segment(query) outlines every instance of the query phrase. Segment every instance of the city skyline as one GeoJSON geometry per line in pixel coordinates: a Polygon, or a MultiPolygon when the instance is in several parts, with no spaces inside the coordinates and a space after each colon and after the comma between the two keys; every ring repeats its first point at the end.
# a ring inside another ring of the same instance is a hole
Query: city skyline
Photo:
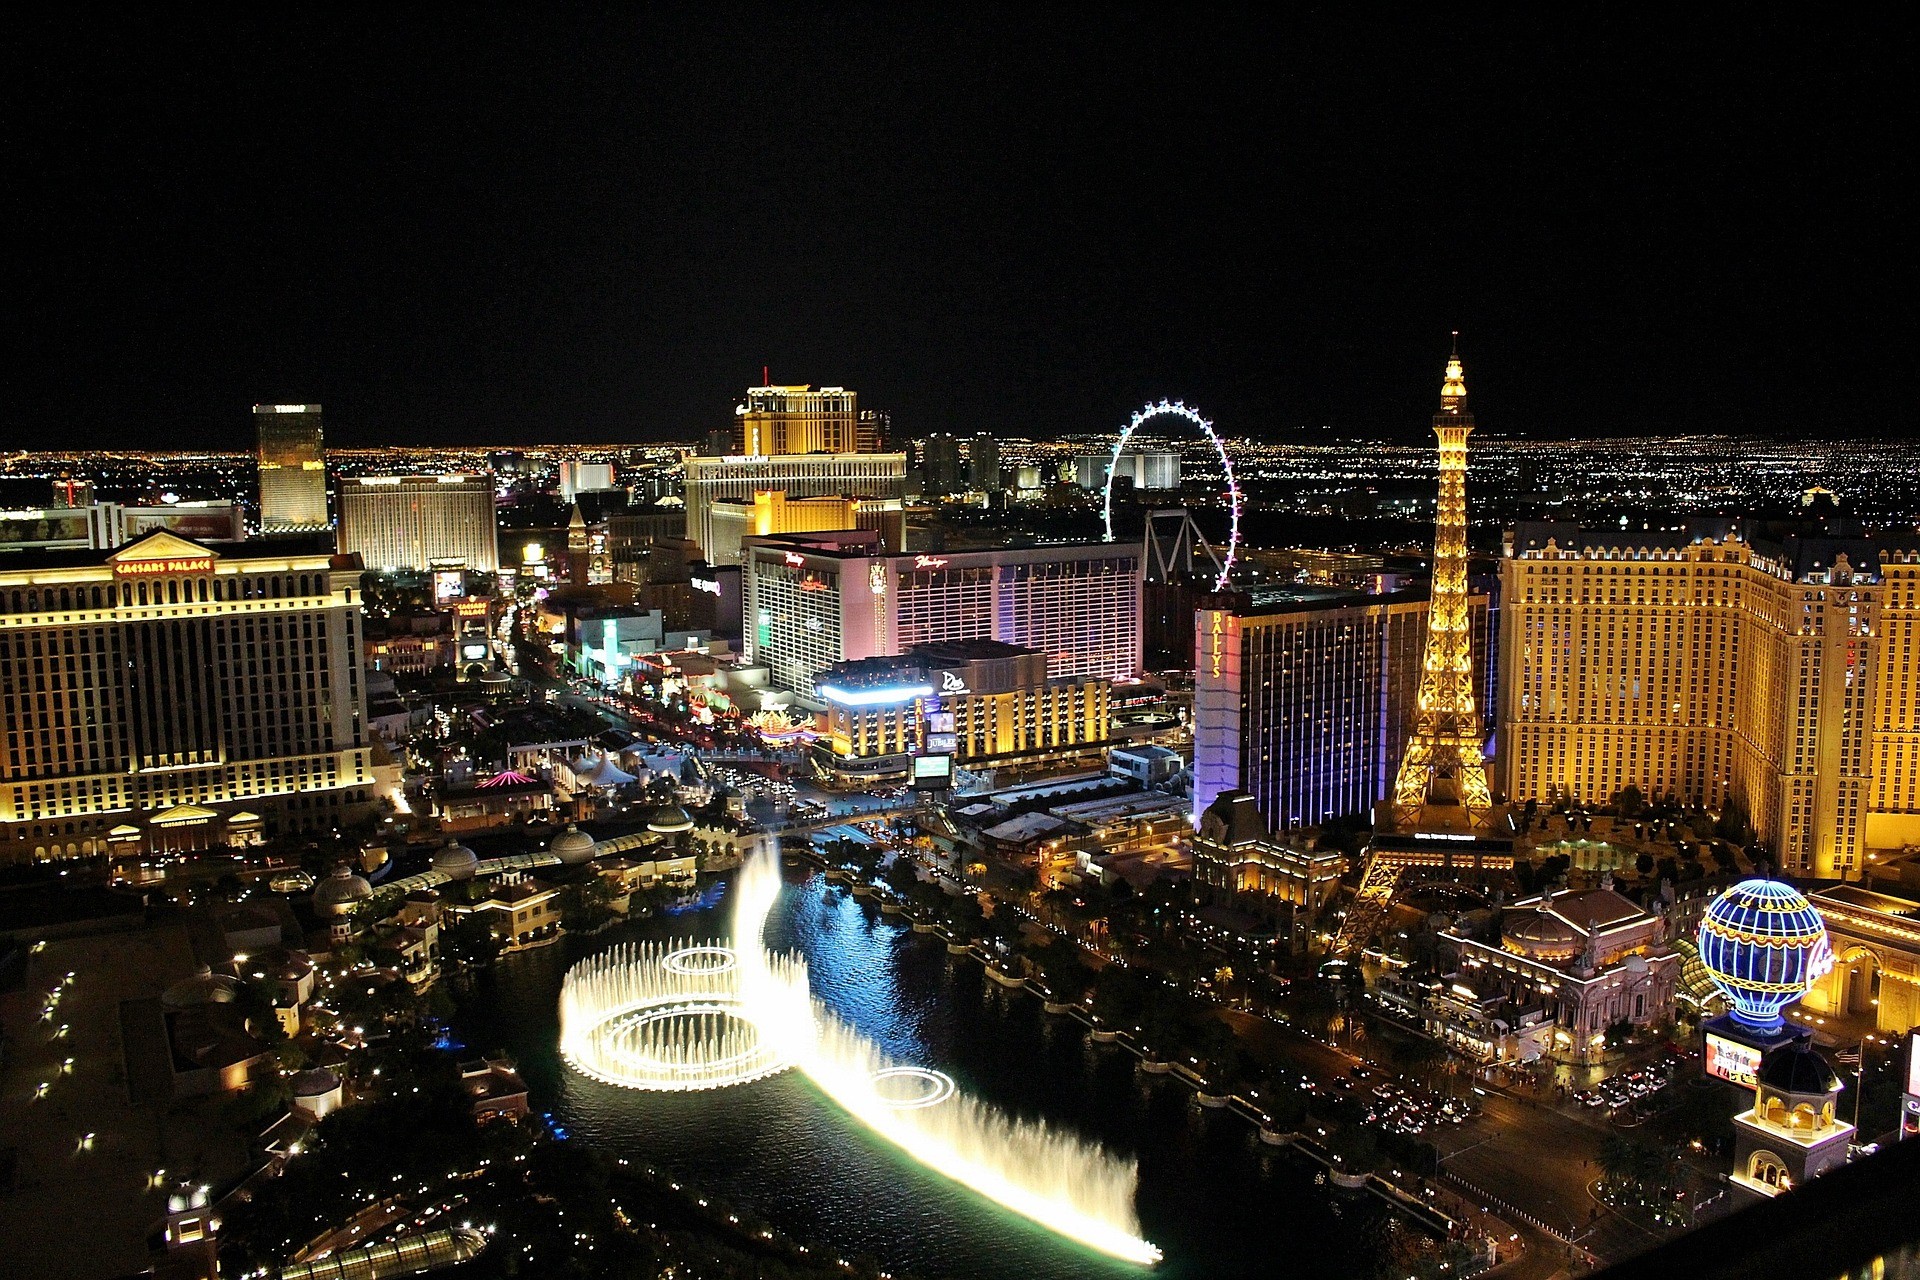
{"type": "Polygon", "coordinates": [[[0,1232],[16,1271],[44,1277],[681,1276],[712,1280],[1630,1280],[1847,1280],[1920,1266],[1910,1195],[1920,1161],[1920,536],[1905,249],[1902,40],[1809,17],[1227,9],[1062,10],[60,12],[19,22],[4,83],[16,264],[0,432],[0,1232]]]}

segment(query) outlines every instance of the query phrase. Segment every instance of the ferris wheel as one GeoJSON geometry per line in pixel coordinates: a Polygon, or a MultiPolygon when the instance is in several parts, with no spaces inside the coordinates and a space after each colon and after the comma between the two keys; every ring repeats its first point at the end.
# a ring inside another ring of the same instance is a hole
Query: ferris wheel
{"type": "Polygon", "coordinates": [[[1242,498],[1229,456],[1211,421],[1184,403],[1163,399],[1134,412],[1114,444],[1105,479],[1103,497],[1104,541],[1114,542],[1113,513],[1114,472],[1131,437],[1145,423],[1154,418],[1168,416],[1184,419],[1199,430],[1213,447],[1223,469],[1230,515],[1229,535],[1224,557],[1217,558],[1219,568],[1214,590],[1223,592],[1227,587],[1240,543],[1240,521],[1242,498]]]}

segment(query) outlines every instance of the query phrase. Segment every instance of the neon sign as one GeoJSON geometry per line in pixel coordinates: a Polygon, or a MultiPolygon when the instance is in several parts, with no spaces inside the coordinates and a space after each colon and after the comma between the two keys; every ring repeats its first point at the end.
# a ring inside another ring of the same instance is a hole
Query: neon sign
{"type": "Polygon", "coordinates": [[[933,569],[945,567],[948,562],[946,558],[926,555],[917,555],[914,563],[916,569],[933,569]]]}
{"type": "Polygon", "coordinates": [[[933,693],[931,686],[923,684],[890,686],[853,690],[847,690],[831,685],[824,684],[817,686],[819,694],[830,701],[849,706],[869,706],[898,704],[933,693]]]}
{"type": "Polygon", "coordinates": [[[178,557],[159,559],[122,561],[114,564],[115,576],[145,576],[165,574],[211,573],[213,566],[213,557],[209,556],[194,557],[178,557]]]}
{"type": "Polygon", "coordinates": [[[791,551],[784,552],[784,559],[786,564],[791,567],[802,567],[805,563],[805,558],[801,554],[791,551]]]}

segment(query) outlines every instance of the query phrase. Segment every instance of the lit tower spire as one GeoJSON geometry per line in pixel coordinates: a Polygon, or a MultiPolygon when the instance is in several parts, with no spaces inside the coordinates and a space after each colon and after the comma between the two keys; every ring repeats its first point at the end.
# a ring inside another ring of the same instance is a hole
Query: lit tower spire
{"type": "Polygon", "coordinates": [[[1415,824],[1428,804],[1456,804],[1473,827],[1486,823],[1492,803],[1480,741],[1481,726],[1474,695],[1467,583],[1466,495],[1467,439],[1474,429],[1455,332],[1455,348],[1446,365],[1440,409],[1432,421],[1439,447],[1439,477],[1431,597],[1424,662],[1415,718],[1396,783],[1394,798],[1395,823],[1405,829],[1415,824]]]}

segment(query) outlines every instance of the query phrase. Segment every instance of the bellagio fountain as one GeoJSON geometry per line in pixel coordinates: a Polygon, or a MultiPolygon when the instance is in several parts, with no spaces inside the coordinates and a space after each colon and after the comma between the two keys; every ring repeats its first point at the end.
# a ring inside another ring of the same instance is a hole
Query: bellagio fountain
{"type": "Polygon", "coordinates": [[[790,1069],[799,1071],[847,1114],[922,1165],[1060,1235],[1112,1256],[1147,1266],[1160,1261],[1161,1251],[1142,1237],[1134,1204],[1138,1167],[1095,1144],[1041,1122],[1013,1118],[963,1091],[943,1072],[894,1059],[812,996],[805,959],[765,948],[764,925],[782,890],[776,855],[763,851],[743,867],[733,914],[733,945],[670,948],[658,943],[619,946],[572,967],[561,991],[561,1051],[574,1070],[605,1083],[641,1090],[688,1091],[739,1086],[790,1069]]]}

